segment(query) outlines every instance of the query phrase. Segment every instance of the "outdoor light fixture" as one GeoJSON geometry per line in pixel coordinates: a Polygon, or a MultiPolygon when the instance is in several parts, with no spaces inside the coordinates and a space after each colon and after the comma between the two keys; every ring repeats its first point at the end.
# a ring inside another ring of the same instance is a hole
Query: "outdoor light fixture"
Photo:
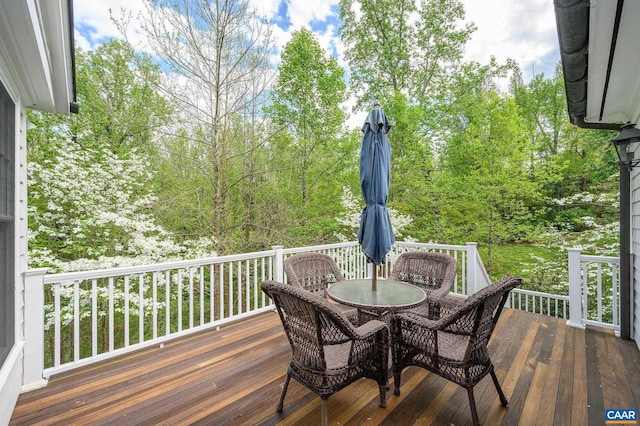
{"type": "Polygon", "coordinates": [[[635,124],[629,122],[621,127],[619,135],[611,141],[615,148],[619,159],[619,164],[625,166],[630,170],[637,165],[640,164],[640,158],[634,158],[634,153],[640,143],[640,130],[635,127],[635,124]]]}
{"type": "Polygon", "coordinates": [[[634,154],[640,143],[640,130],[633,124],[629,122],[621,126],[619,135],[611,141],[615,148],[619,159],[620,181],[620,319],[620,338],[627,340],[631,340],[631,326],[632,322],[631,309],[632,302],[631,291],[633,285],[632,272],[633,259],[631,238],[632,234],[631,215],[631,194],[630,175],[633,168],[640,163],[640,158],[635,159],[634,154]]]}

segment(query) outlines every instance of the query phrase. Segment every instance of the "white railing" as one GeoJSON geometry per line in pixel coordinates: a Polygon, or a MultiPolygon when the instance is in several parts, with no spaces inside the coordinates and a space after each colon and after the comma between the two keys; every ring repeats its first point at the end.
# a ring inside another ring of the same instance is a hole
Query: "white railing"
{"type": "Polygon", "coordinates": [[[43,270],[27,273],[25,304],[27,328],[39,328],[43,330],[40,365],[47,367],[40,373],[45,377],[103,359],[135,350],[207,328],[233,321],[271,309],[270,302],[259,289],[260,281],[274,278],[274,250],[263,252],[124,268],[56,274],[45,274],[43,270]],[[31,303],[27,294],[37,294],[42,302],[39,307],[31,303]],[[31,321],[37,322],[40,326],[28,327],[31,321]]]}
{"type": "MultiPolygon", "coordinates": [[[[260,283],[266,279],[285,280],[282,261],[292,254],[309,251],[318,251],[332,255],[347,278],[362,278],[370,275],[371,271],[357,242],[287,249],[279,246],[262,252],[132,267],[47,275],[44,269],[32,270],[25,274],[25,388],[34,387],[51,375],[153,345],[188,334],[261,313],[272,308],[270,300],[260,290],[260,283]]],[[[412,243],[397,243],[387,258],[387,263],[378,269],[379,277],[387,277],[398,255],[407,250],[428,250],[448,253],[460,261],[454,292],[464,294],[487,285],[489,281],[474,243],[459,246],[412,243]]]]}
{"type": "Polygon", "coordinates": [[[569,325],[582,328],[586,325],[595,325],[620,331],[619,311],[619,296],[620,286],[619,267],[620,263],[618,257],[582,255],[580,248],[569,249],[569,290],[570,308],[569,325]]]}
{"type": "Polygon", "coordinates": [[[510,293],[509,306],[525,311],[567,319],[567,324],[574,327],[583,328],[587,325],[594,325],[619,330],[619,258],[615,257],[582,255],[580,248],[568,249],[569,295],[555,294],[519,289],[515,289],[510,293]]]}
{"type": "MultiPolygon", "coordinates": [[[[346,278],[363,278],[371,275],[372,271],[357,242],[295,248],[276,246],[271,250],[245,254],[133,267],[48,275],[44,269],[32,270],[25,274],[25,342],[24,379],[25,389],[38,386],[51,375],[153,345],[157,345],[174,338],[258,314],[273,309],[270,300],[260,291],[260,283],[266,279],[286,281],[283,269],[283,261],[293,254],[312,251],[327,253],[335,259],[346,278]]],[[[583,256],[575,250],[569,254],[570,296],[556,295],[519,289],[512,291],[509,306],[526,311],[565,318],[569,309],[569,325],[598,324],[618,329],[618,259],[583,256]]],[[[478,253],[476,244],[450,245],[398,242],[393,247],[384,265],[377,269],[378,277],[387,278],[399,254],[408,251],[421,250],[447,253],[458,260],[458,272],[452,292],[463,296],[472,294],[491,282],[478,253]]]]}
{"type": "Polygon", "coordinates": [[[526,290],[518,288],[511,291],[509,297],[509,306],[513,308],[529,312],[541,314],[565,319],[568,318],[569,304],[569,296],[534,291],[526,290]]]}

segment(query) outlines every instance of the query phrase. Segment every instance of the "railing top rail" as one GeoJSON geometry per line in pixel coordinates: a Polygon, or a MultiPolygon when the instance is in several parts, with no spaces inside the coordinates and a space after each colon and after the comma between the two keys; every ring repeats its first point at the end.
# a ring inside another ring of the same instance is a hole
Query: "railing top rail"
{"type": "MultiPolygon", "coordinates": [[[[346,242],[312,246],[289,248],[282,249],[284,255],[304,252],[308,252],[343,248],[347,248],[355,246],[359,246],[359,243],[355,241],[346,242]]],[[[443,244],[429,243],[407,242],[402,242],[396,241],[395,244],[398,247],[404,247],[419,248],[437,250],[442,250],[467,251],[467,245],[457,245],[443,244]]]]}
{"type": "Polygon", "coordinates": [[[606,256],[586,255],[581,255],[580,257],[581,261],[589,261],[593,262],[610,263],[619,264],[620,261],[618,256],[606,256]]]}
{"type": "Polygon", "coordinates": [[[549,298],[562,300],[569,301],[569,295],[564,295],[548,293],[535,291],[516,288],[512,290],[512,294],[517,293],[522,294],[539,297],[549,298]]]}
{"type": "MultiPolygon", "coordinates": [[[[44,274],[44,284],[50,284],[65,281],[70,281],[103,278],[113,276],[122,276],[184,268],[203,265],[216,264],[267,257],[275,255],[275,249],[257,252],[221,256],[199,259],[176,261],[153,264],[85,271],[79,271],[62,273],[44,274]]],[[[359,242],[345,242],[339,243],[302,247],[286,248],[281,252],[286,255],[297,253],[345,248],[359,246],[359,242]]],[[[467,245],[455,245],[409,242],[396,242],[396,246],[438,250],[467,251],[467,245]]]]}
{"type": "Polygon", "coordinates": [[[155,264],[113,268],[100,270],[82,271],[54,274],[45,274],[43,280],[45,284],[49,284],[64,281],[82,280],[115,276],[121,276],[183,268],[188,268],[194,266],[225,263],[228,262],[257,259],[274,255],[274,250],[267,250],[267,251],[221,256],[199,259],[169,262],[155,264]]]}
{"type": "Polygon", "coordinates": [[[282,250],[283,254],[291,254],[305,252],[311,252],[316,251],[333,249],[342,248],[346,248],[359,245],[359,242],[348,242],[328,244],[322,245],[310,246],[290,248],[286,248],[282,250]]]}
{"type": "Polygon", "coordinates": [[[440,244],[428,243],[406,242],[396,242],[395,245],[402,247],[415,247],[427,249],[448,250],[453,250],[466,251],[468,246],[464,245],[458,245],[440,244]]]}

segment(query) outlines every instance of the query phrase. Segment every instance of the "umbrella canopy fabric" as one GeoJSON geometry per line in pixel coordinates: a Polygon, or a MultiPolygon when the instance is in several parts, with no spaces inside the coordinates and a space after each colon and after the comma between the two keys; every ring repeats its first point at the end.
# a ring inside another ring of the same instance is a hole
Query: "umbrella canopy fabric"
{"type": "Polygon", "coordinates": [[[386,134],[391,127],[385,113],[376,105],[369,114],[362,128],[364,134],[361,152],[360,179],[362,192],[366,205],[362,212],[358,234],[358,240],[368,260],[377,265],[382,263],[386,255],[395,241],[392,227],[386,205],[389,191],[391,156],[389,141],[386,134]]]}

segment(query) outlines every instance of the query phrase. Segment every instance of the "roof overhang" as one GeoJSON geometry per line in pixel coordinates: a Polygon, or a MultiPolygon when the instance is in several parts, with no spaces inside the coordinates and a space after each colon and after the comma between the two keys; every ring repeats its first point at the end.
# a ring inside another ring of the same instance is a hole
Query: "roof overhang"
{"type": "Polygon", "coordinates": [[[620,125],[627,122],[638,123],[640,119],[640,79],[637,74],[640,69],[640,50],[637,45],[640,38],[640,0],[554,0],[561,58],[564,76],[569,115],[572,123],[585,128],[602,128],[618,130],[620,125]]]}
{"type": "Polygon", "coordinates": [[[69,114],[75,99],[75,84],[73,32],[72,0],[19,0],[19,1],[0,1],[0,54],[13,80],[16,84],[25,106],[59,114],[69,114]]]}

